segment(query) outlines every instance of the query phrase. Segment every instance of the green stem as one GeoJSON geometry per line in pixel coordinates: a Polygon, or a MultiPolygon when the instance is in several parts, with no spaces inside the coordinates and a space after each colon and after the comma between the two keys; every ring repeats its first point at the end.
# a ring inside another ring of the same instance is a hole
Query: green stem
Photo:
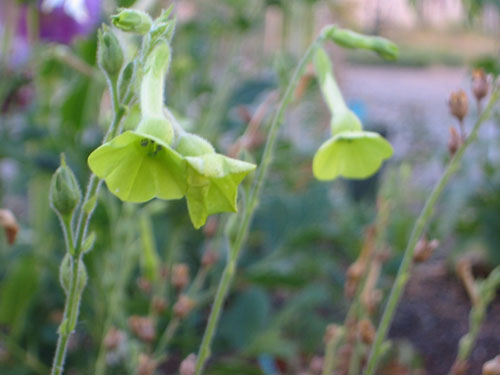
{"type": "Polygon", "coordinates": [[[332,375],[334,371],[336,363],[335,362],[337,350],[344,336],[343,331],[333,337],[327,342],[323,368],[322,375],[332,375]]]}
{"type": "Polygon", "coordinates": [[[365,373],[367,375],[374,375],[381,355],[383,343],[387,335],[391,323],[406,283],[409,278],[409,270],[412,263],[413,255],[416,244],[421,237],[429,220],[431,219],[434,209],[436,203],[451,177],[457,170],[466,150],[473,141],[477,138],[478,132],[481,126],[490,116],[493,108],[499,98],[500,94],[499,89],[495,89],[492,93],[487,105],[477,120],[471,133],[464,143],[457,151],[450,161],[447,167],[428,198],[414,226],[407,245],[401,264],[380,322],[365,373]]]}
{"type": "Polygon", "coordinates": [[[280,105],[273,118],[271,124],[268,137],[263,154],[260,165],[257,171],[257,175],[248,199],[248,203],[239,226],[236,238],[231,244],[227,262],[220,281],[199,351],[196,366],[195,375],[201,375],[211,352],[211,345],[224,302],[232,282],[237,265],[237,261],[243,244],[248,234],[249,228],[258,200],[272,157],[276,142],[279,129],[282,123],[284,114],[293,97],[297,85],[307,65],[313,56],[314,52],[321,42],[319,37],[308,49],[299,63],[281,101],[280,105]]]}
{"type": "MultiPolygon", "coordinates": [[[[85,241],[85,237],[95,204],[95,200],[100,186],[100,181],[92,173],[87,189],[84,200],[81,205],[79,218],[75,232],[75,238],[67,242],[67,250],[72,256],[72,276],[70,286],[70,292],[66,300],[63,320],[58,329],[59,335],[51,373],[53,375],[61,375],[63,371],[66,355],[68,342],[77,322],[80,302],[83,291],[78,291],[78,277],[80,264],[82,261],[82,249],[85,241]]],[[[113,120],[104,138],[103,143],[107,142],[124,115],[124,110],[119,105],[118,100],[116,83],[110,83],[111,91],[113,102],[113,109],[114,113],[113,120]]],[[[72,233],[70,221],[63,219],[63,226],[68,235],[72,233]]]]}

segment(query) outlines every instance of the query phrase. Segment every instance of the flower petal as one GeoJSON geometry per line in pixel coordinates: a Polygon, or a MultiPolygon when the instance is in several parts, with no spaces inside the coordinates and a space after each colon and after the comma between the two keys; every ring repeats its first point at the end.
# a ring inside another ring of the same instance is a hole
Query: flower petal
{"type": "Polygon", "coordinates": [[[393,149],[389,142],[378,134],[373,132],[368,132],[360,131],[358,132],[342,132],[331,138],[320,147],[315,156],[313,162],[313,172],[316,178],[320,180],[332,180],[339,176],[351,179],[361,179],[366,178],[374,174],[380,167],[383,161],[392,156],[393,149]]]}
{"type": "Polygon", "coordinates": [[[127,131],[95,150],[89,157],[88,162],[91,169],[98,177],[104,179],[110,191],[122,200],[132,202],[144,202],[156,197],[163,199],[178,199],[184,196],[186,189],[186,167],[185,162],[181,156],[160,140],[150,136],[131,131],[127,131]],[[151,147],[140,144],[146,140],[153,143],[157,146],[161,146],[161,149],[153,153],[151,147]]]}

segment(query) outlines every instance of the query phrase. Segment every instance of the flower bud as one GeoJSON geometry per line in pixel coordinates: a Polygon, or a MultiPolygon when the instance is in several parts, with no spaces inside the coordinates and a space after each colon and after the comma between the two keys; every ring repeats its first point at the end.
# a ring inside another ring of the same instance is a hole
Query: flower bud
{"type": "Polygon", "coordinates": [[[137,33],[143,35],[147,33],[150,29],[153,22],[150,16],[146,13],[138,10],[130,9],[121,9],[119,13],[110,17],[114,26],[123,31],[137,33]]]}
{"type": "Polygon", "coordinates": [[[110,80],[116,80],[124,62],[124,58],[122,49],[118,40],[111,30],[104,24],[98,34],[98,44],[97,61],[99,66],[108,77],[110,80]]]}
{"type": "Polygon", "coordinates": [[[335,26],[330,26],[324,29],[323,34],[324,37],[331,40],[337,44],[345,48],[358,49],[356,48],[371,50],[376,53],[381,57],[387,60],[396,60],[399,54],[399,50],[396,44],[385,38],[374,36],[368,36],[345,29],[341,29],[335,26]]]}
{"type": "Polygon", "coordinates": [[[176,264],[173,268],[172,283],[176,289],[183,289],[189,284],[190,278],[189,272],[189,268],[186,264],[180,263],[182,264],[176,264]]]}
{"type": "Polygon", "coordinates": [[[453,156],[456,152],[461,146],[463,142],[461,137],[453,126],[450,126],[449,130],[450,134],[450,135],[448,143],[448,149],[451,156],[453,156]]]}
{"type": "Polygon", "coordinates": [[[61,157],[61,164],[52,177],[49,193],[49,198],[52,209],[62,216],[71,216],[75,208],[79,205],[81,198],[81,192],[77,181],[71,169],[66,164],[64,156],[63,154],[61,157]]]}
{"type": "Polygon", "coordinates": [[[451,114],[457,118],[461,123],[466,116],[468,112],[468,101],[466,93],[462,90],[458,90],[458,91],[451,93],[450,98],[448,103],[450,110],[451,114]]]}
{"type": "Polygon", "coordinates": [[[118,86],[119,97],[121,101],[125,98],[129,91],[132,83],[135,71],[135,66],[134,62],[129,62],[122,71],[120,75],[118,86]]]}
{"type": "Polygon", "coordinates": [[[175,304],[173,308],[174,315],[181,319],[186,317],[191,311],[195,305],[195,303],[192,299],[185,295],[181,295],[175,304]]]}
{"type": "Polygon", "coordinates": [[[193,375],[195,374],[196,364],[196,358],[197,358],[195,354],[191,354],[183,360],[180,365],[179,371],[179,375],[193,375]]]}
{"type": "Polygon", "coordinates": [[[180,136],[177,144],[176,149],[181,155],[186,156],[199,156],[207,154],[215,153],[213,146],[205,139],[197,135],[189,133],[185,133],[180,136]]]}
{"type": "Polygon", "coordinates": [[[131,330],[139,339],[145,342],[151,342],[155,339],[156,335],[154,324],[151,318],[134,315],[129,318],[128,323],[131,330]]]}
{"type": "Polygon", "coordinates": [[[482,375],[500,375],[500,355],[499,355],[494,358],[484,363],[483,367],[482,368],[482,375]]]}
{"type": "Polygon", "coordinates": [[[483,69],[477,69],[472,72],[472,89],[477,101],[481,101],[489,92],[490,84],[486,75],[483,69]]]}
{"type": "MultiPolygon", "coordinates": [[[[66,254],[61,264],[60,269],[60,282],[66,294],[69,295],[71,288],[71,284],[73,276],[73,259],[70,254],[66,254]]],[[[81,259],[79,259],[78,273],[76,290],[78,295],[82,293],[86,285],[88,277],[85,265],[81,259]]]]}

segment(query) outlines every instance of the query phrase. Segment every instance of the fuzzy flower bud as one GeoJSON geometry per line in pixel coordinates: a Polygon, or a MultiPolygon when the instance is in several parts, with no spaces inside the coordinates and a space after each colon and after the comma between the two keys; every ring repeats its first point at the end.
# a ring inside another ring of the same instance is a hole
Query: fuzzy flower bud
{"type": "Polygon", "coordinates": [[[119,13],[111,17],[113,25],[119,29],[127,32],[131,32],[136,33],[142,35],[146,34],[150,29],[153,22],[150,16],[146,13],[138,10],[130,9],[121,9],[119,13]]]}
{"type": "Polygon", "coordinates": [[[64,156],[63,154],[61,157],[61,165],[55,172],[52,178],[49,193],[49,198],[52,209],[62,216],[71,216],[74,210],[80,202],[81,198],[81,192],[77,181],[71,169],[66,164],[64,156]]]}
{"type": "Polygon", "coordinates": [[[483,69],[477,69],[472,72],[472,88],[475,98],[476,96],[477,101],[481,101],[489,92],[490,84],[488,78],[485,73],[483,69]]]}
{"type": "Polygon", "coordinates": [[[461,123],[466,116],[468,112],[468,101],[466,93],[462,90],[458,90],[458,91],[451,93],[448,104],[450,109],[451,114],[457,118],[461,123]]]}
{"type": "Polygon", "coordinates": [[[124,62],[124,58],[122,49],[118,40],[111,30],[104,24],[98,34],[98,44],[97,61],[99,66],[108,77],[113,80],[116,80],[124,62]]]}

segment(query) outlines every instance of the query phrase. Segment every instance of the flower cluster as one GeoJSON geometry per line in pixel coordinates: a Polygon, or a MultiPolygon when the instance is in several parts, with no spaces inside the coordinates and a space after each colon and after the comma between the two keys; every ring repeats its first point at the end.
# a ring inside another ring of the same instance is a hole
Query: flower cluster
{"type": "MultiPolygon", "coordinates": [[[[210,143],[199,136],[185,132],[172,115],[166,116],[164,107],[163,84],[171,58],[170,37],[174,21],[169,21],[167,12],[151,23],[143,44],[143,69],[136,75],[141,77],[140,94],[141,119],[136,129],[117,136],[93,151],[87,161],[93,173],[105,181],[110,191],[122,200],[132,202],[144,202],[156,197],[161,199],[172,200],[186,197],[189,214],[195,229],[204,225],[209,215],[221,212],[237,212],[237,187],[245,177],[255,169],[255,165],[218,154],[210,143]]],[[[139,29],[142,33],[146,23],[143,13],[132,18],[128,9],[126,14],[114,16],[114,24],[119,28],[123,22],[123,30],[135,32],[139,29]],[[132,25],[134,21],[142,23],[139,28],[132,25]]]]}
{"type": "Polygon", "coordinates": [[[352,179],[362,179],[373,175],[380,167],[383,161],[393,155],[393,149],[389,142],[375,132],[364,131],[361,123],[357,116],[348,108],[336,83],[334,78],[330,61],[324,50],[320,47],[315,54],[315,66],[321,90],[332,115],[331,125],[332,137],[321,145],[313,158],[313,173],[318,180],[331,180],[340,176],[352,179]]]}

